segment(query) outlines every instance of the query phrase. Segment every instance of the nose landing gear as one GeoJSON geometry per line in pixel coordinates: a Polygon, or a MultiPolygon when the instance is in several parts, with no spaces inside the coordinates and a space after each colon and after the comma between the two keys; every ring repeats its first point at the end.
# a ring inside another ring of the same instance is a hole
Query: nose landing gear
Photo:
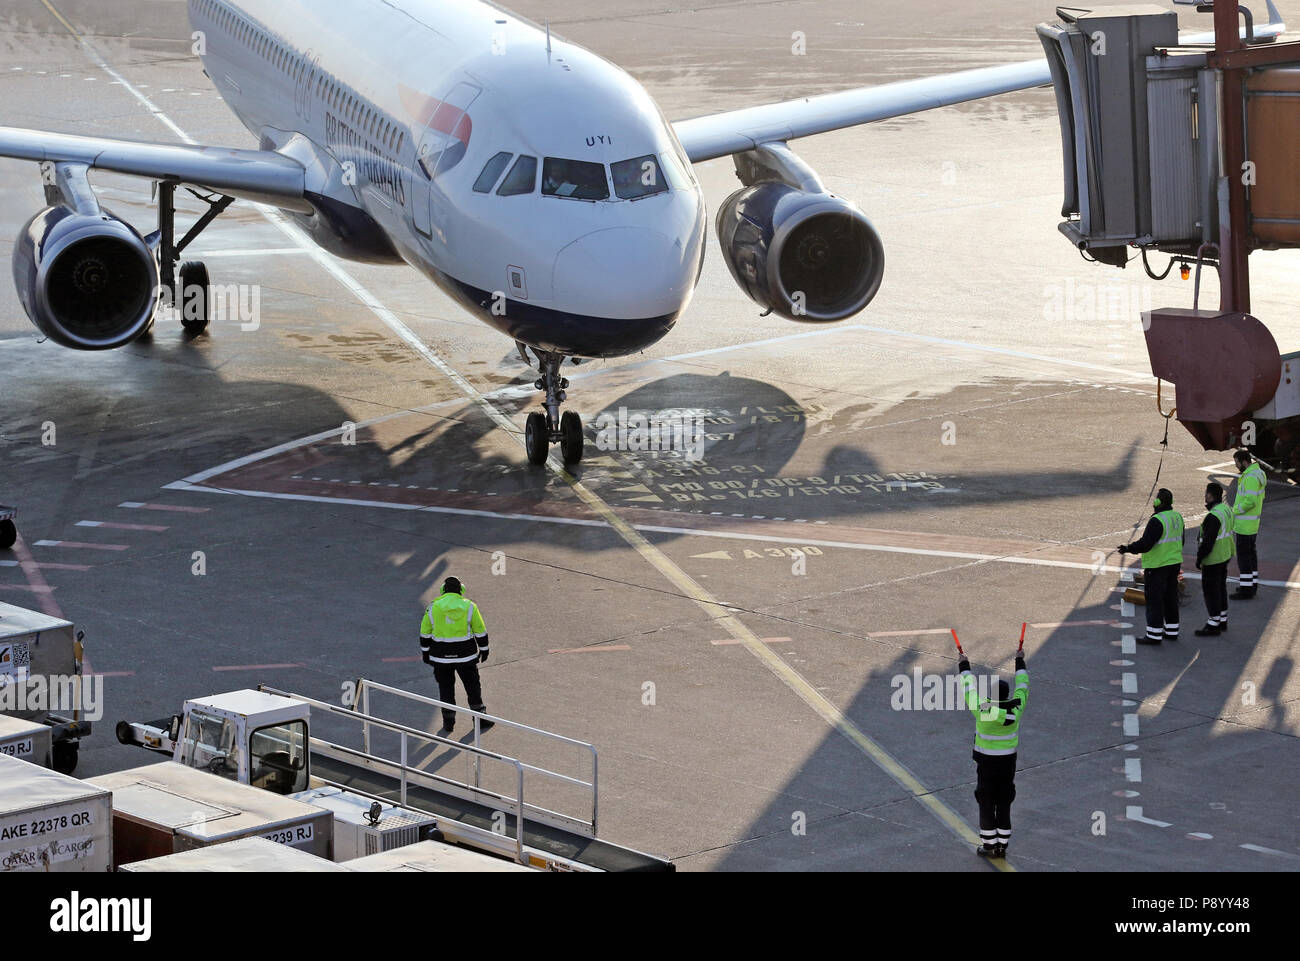
{"type": "MultiPolygon", "coordinates": [[[[534,386],[545,393],[544,412],[531,412],[526,421],[525,440],[528,459],[534,466],[546,463],[551,444],[559,443],[566,467],[580,463],[584,450],[583,426],[580,416],[572,411],[560,412],[560,406],[567,398],[568,380],[560,375],[560,367],[565,358],[559,354],[534,350],[541,374],[534,386]]],[[[521,344],[520,352],[525,353],[521,344]]]]}

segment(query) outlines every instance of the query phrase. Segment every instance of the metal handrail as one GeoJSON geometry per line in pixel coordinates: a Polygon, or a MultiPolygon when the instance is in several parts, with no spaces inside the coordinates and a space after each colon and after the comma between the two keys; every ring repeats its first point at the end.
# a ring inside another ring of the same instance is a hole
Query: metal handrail
{"type": "MultiPolygon", "coordinates": [[[[480,720],[489,720],[496,724],[513,728],[586,750],[590,752],[592,768],[591,781],[587,782],[558,772],[525,764],[527,769],[537,774],[589,789],[591,793],[591,817],[589,823],[593,836],[598,835],[598,755],[595,745],[518,722],[470,709],[423,695],[417,694],[364,678],[357,678],[353,702],[366,718],[375,718],[375,723],[382,721],[370,713],[370,689],[433,707],[467,714],[474,718],[474,747],[478,745],[480,720]]],[[[479,788],[478,756],[475,756],[474,787],[479,788]]],[[[363,739],[366,749],[370,748],[368,723],[363,732],[363,739]]]]}
{"type": "MultiPolygon", "coordinates": [[[[407,737],[413,737],[469,753],[477,759],[485,757],[490,760],[501,761],[515,768],[517,776],[517,798],[510,799],[496,792],[482,791],[504,801],[514,800],[516,819],[516,852],[519,863],[527,864],[523,850],[525,814],[524,789],[524,764],[515,758],[427,733],[396,722],[360,715],[356,711],[306,696],[282,691],[263,684],[257,689],[262,692],[294,699],[328,713],[356,720],[366,717],[364,723],[377,725],[401,735],[400,786],[400,802],[403,807],[407,805],[407,737]]],[[[391,764],[392,762],[366,751],[361,752],[343,745],[331,744],[331,747],[371,760],[391,764]]],[[[427,775],[430,779],[449,780],[435,775],[427,775]]]]}

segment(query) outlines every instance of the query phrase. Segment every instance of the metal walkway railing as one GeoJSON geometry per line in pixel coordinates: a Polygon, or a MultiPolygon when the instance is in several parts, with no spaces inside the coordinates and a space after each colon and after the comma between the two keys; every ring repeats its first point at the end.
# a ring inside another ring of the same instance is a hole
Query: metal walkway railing
{"type": "MultiPolygon", "coordinates": [[[[482,720],[489,720],[495,725],[535,735],[554,743],[568,746],[590,755],[590,780],[520,761],[523,772],[577,788],[590,796],[589,816],[566,814],[536,805],[523,805],[529,812],[542,820],[589,837],[597,837],[599,803],[598,780],[598,754],[592,744],[520,723],[414,693],[363,678],[357,678],[354,696],[354,712],[366,718],[379,718],[372,711],[372,693],[391,695],[407,702],[440,710],[445,709],[473,717],[473,738],[471,745],[476,751],[465,754],[473,769],[466,776],[465,786],[482,791],[481,759],[490,752],[479,753],[482,720]]],[[[371,750],[370,722],[363,722],[363,748],[368,754],[371,750]]],[[[441,745],[467,746],[457,741],[430,735],[424,736],[441,745]]]]}

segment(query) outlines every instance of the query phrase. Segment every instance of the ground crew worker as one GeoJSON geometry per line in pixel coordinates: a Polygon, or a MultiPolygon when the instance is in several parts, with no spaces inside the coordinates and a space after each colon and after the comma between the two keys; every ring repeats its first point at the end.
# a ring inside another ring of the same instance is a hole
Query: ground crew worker
{"type": "MultiPolygon", "coordinates": [[[[487,660],[489,653],[489,637],[481,613],[476,604],[464,596],[462,583],[455,577],[447,577],[440,597],[429,605],[421,624],[420,644],[424,662],[433,666],[439,690],[439,700],[455,705],[455,678],[460,675],[471,711],[487,712],[482,697],[478,663],[487,660]]],[[[439,736],[448,736],[454,728],[456,712],[448,708],[442,708],[443,727],[439,732],[439,736]]],[[[493,726],[495,722],[480,720],[480,732],[493,726]]]]}
{"type": "Polygon", "coordinates": [[[1139,644],[1159,645],[1164,639],[1177,640],[1179,632],[1179,585],[1185,524],[1181,515],[1172,509],[1173,495],[1169,490],[1161,488],[1156,494],[1153,514],[1140,540],[1116,548],[1120,554],[1141,554],[1141,565],[1143,569],[1147,628],[1146,636],[1137,638],[1139,644]]]}
{"type": "Polygon", "coordinates": [[[1206,488],[1205,501],[1209,514],[1205,517],[1200,526],[1196,566],[1202,573],[1202,585],[1208,619],[1206,625],[1194,632],[1196,636],[1216,636],[1227,630],[1228,611],[1227,574],[1228,563],[1234,553],[1233,528],[1234,518],[1230,507],[1223,501],[1224,489],[1219,483],[1211,481],[1206,488]]]}
{"type": "Polygon", "coordinates": [[[1258,565],[1256,545],[1256,539],[1260,524],[1267,481],[1266,476],[1249,451],[1242,449],[1235,452],[1234,461],[1240,475],[1232,508],[1236,541],[1236,550],[1239,572],[1239,587],[1230,597],[1234,600],[1254,599],[1257,589],[1258,565]]]}
{"type": "Polygon", "coordinates": [[[969,660],[963,654],[959,663],[960,679],[964,700],[977,719],[973,755],[977,768],[977,783],[975,795],[979,808],[981,846],[976,850],[979,855],[989,858],[1005,858],[1011,836],[1010,806],[1015,797],[1015,778],[1018,744],[1019,721],[1027,704],[1028,675],[1022,650],[1017,653],[1014,693],[1005,679],[998,678],[998,701],[979,700],[976,680],[971,671],[969,660]]]}

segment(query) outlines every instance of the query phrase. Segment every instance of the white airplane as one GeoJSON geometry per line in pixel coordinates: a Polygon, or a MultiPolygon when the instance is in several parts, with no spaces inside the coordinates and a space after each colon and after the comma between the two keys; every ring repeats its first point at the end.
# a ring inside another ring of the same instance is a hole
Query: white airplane
{"type": "MultiPolygon", "coordinates": [[[[717,212],[716,227],[728,268],[746,294],[765,309],[799,321],[837,321],[859,312],[873,299],[884,277],[882,239],[858,206],[827,191],[813,170],[787,147],[791,139],[1051,83],[1046,59],[789,101],[670,123],[641,85],[615,65],[486,0],[186,0],[207,76],[261,146],[251,149],[146,143],[0,127],[0,156],[41,162],[48,206],[25,225],[12,256],[18,295],[33,323],[53,341],[82,351],[122,347],[149,331],[162,302],[176,303],[190,333],[208,326],[209,277],[202,263],[178,263],[183,249],[237,197],[287,210],[321,247],[341,257],[372,263],[409,263],[516,344],[524,361],[538,365],[545,410],[528,414],[525,435],[528,459],[541,465],[556,442],[570,465],[583,456],[583,430],[578,414],[560,411],[568,384],[560,372],[565,358],[609,358],[639,352],[663,338],[686,308],[702,270],[707,212],[691,164],[732,155],[742,187],[717,212]],[[159,185],[159,228],[146,236],[101,207],[87,176],[91,168],[149,178],[159,185]],[[190,187],[211,208],[181,240],[175,238],[176,187],[190,187]]],[[[1254,31],[1263,38],[1285,29],[1270,0],[1271,23],[1254,31]]]]}

